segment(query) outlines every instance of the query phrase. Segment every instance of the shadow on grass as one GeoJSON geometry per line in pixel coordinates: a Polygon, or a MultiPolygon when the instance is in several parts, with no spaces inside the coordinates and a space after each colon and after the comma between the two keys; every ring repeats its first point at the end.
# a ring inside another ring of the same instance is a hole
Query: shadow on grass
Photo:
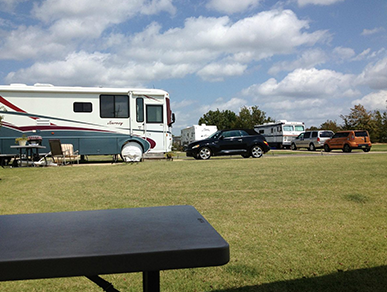
{"type": "Polygon", "coordinates": [[[214,292],[270,292],[322,292],[320,291],[329,292],[376,292],[387,291],[387,266],[382,266],[380,267],[341,272],[319,277],[298,279],[294,280],[276,282],[253,286],[248,286],[239,288],[235,288],[223,290],[217,290],[214,292]]]}

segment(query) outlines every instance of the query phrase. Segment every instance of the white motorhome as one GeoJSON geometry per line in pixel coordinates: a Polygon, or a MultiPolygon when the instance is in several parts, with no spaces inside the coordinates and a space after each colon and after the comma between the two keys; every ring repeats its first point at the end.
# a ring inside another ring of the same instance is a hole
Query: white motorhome
{"type": "Polygon", "coordinates": [[[202,140],[208,138],[209,136],[217,131],[217,126],[202,124],[200,125],[194,125],[181,130],[181,143],[183,147],[184,147],[193,142],[198,140],[202,140]]]}
{"type": "Polygon", "coordinates": [[[0,129],[0,153],[13,153],[10,146],[15,144],[15,138],[25,135],[40,135],[43,139],[42,144],[49,149],[49,139],[60,139],[62,143],[74,144],[74,149],[78,150],[80,155],[115,155],[119,154],[123,157],[134,154],[141,159],[145,153],[164,153],[171,151],[172,143],[171,127],[174,121],[174,115],[171,111],[169,94],[163,90],[153,89],[115,88],[58,87],[47,84],[37,84],[30,86],[19,84],[7,86],[0,86],[0,114],[3,118],[2,125],[0,129]]]}
{"type": "Polygon", "coordinates": [[[303,122],[290,122],[285,120],[281,120],[273,123],[266,123],[261,125],[257,125],[254,127],[255,131],[264,136],[271,147],[275,147],[279,149],[286,147],[290,147],[293,140],[301,133],[305,131],[305,126],[303,122]]]}

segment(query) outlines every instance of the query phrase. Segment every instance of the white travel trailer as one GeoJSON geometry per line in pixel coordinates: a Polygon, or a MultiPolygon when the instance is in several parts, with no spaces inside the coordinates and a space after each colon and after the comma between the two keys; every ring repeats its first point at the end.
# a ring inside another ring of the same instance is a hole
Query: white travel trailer
{"type": "Polygon", "coordinates": [[[172,143],[171,127],[174,121],[174,115],[171,111],[169,94],[163,90],[151,89],[115,88],[58,87],[47,84],[37,84],[30,86],[19,84],[7,86],[0,86],[0,114],[3,118],[2,125],[0,129],[0,153],[14,153],[15,149],[9,147],[15,144],[15,138],[22,136],[38,135],[43,138],[42,145],[49,149],[49,139],[60,139],[62,143],[74,144],[74,149],[78,150],[80,155],[115,155],[119,154],[123,157],[136,156],[138,160],[148,153],[156,153],[161,154],[171,151],[172,143]]]}
{"type": "Polygon", "coordinates": [[[254,127],[255,131],[264,136],[269,144],[270,146],[278,148],[278,149],[286,147],[290,147],[293,139],[297,137],[300,133],[305,131],[305,126],[303,122],[290,122],[285,120],[281,120],[273,123],[266,123],[262,125],[257,125],[254,127]]]}
{"type": "Polygon", "coordinates": [[[183,147],[187,146],[188,144],[198,140],[202,140],[208,138],[209,136],[217,131],[217,126],[202,124],[200,125],[194,125],[181,130],[181,143],[183,147]]]}

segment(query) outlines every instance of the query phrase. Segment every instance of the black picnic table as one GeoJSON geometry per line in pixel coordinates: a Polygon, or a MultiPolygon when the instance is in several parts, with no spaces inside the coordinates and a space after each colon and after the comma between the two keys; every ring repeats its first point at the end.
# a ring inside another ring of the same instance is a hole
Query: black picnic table
{"type": "Polygon", "coordinates": [[[66,212],[7,215],[0,215],[0,281],[64,277],[85,276],[100,286],[106,291],[117,291],[112,285],[98,276],[103,274],[143,272],[143,291],[148,292],[160,291],[160,270],[191,268],[225,265],[229,260],[229,245],[193,206],[163,206],[155,207],[66,212]]]}
{"type": "Polygon", "coordinates": [[[18,145],[10,146],[11,149],[18,149],[19,151],[20,166],[23,166],[22,162],[25,160],[26,162],[26,166],[35,166],[33,162],[35,158],[40,158],[39,151],[39,149],[44,149],[47,147],[36,144],[29,144],[27,145],[18,145]],[[25,151],[25,155],[23,155],[23,151],[25,151]]]}

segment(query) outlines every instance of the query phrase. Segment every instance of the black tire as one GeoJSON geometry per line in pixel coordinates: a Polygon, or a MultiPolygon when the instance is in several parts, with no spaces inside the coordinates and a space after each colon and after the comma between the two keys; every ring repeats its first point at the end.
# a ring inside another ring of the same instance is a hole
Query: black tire
{"type": "Polygon", "coordinates": [[[210,159],[210,158],[212,154],[211,149],[207,147],[202,147],[204,148],[201,148],[198,154],[198,158],[203,159],[201,160],[206,160],[210,159]]]}
{"type": "Polygon", "coordinates": [[[345,144],[342,150],[342,151],[346,153],[350,153],[352,151],[351,147],[347,144],[345,144]]]}
{"type": "Polygon", "coordinates": [[[324,146],[324,151],[326,152],[330,152],[331,151],[330,147],[326,144],[324,146]]]}
{"type": "Polygon", "coordinates": [[[254,158],[261,158],[263,156],[264,152],[262,148],[258,145],[254,145],[251,149],[251,156],[254,158]]]}
{"type": "Polygon", "coordinates": [[[293,142],[291,145],[291,150],[297,150],[297,148],[295,144],[293,142]]]}
{"type": "Polygon", "coordinates": [[[362,150],[365,152],[369,152],[371,148],[366,148],[362,150]]]}
{"type": "Polygon", "coordinates": [[[308,150],[311,151],[315,151],[316,149],[315,145],[312,143],[310,143],[308,150]]]}

